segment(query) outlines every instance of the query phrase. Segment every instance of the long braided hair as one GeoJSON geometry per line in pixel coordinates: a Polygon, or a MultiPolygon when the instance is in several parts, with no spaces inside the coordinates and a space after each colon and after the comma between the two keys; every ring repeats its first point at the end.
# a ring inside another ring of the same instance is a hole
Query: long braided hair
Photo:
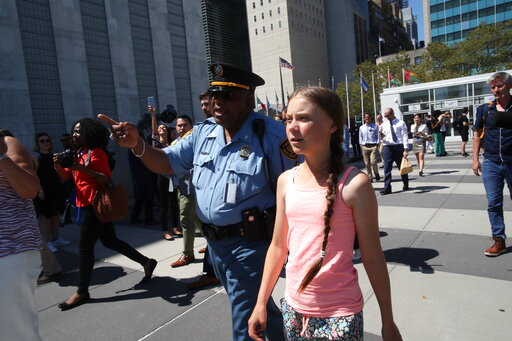
{"type": "Polygon", "coordinates": [[[339,176],[344,168],[342,143],[343,143],[344,116],[341,101],[338,95],[334,92],[324,87],[310,87],[302,88],[295,91],[290,100],[296,97],[302,97],[312,102],[321,108],[335,123],[337,130],[331,134],[330,146],[331,154],[328,177],[326,181],[328,188],[326,196],[327,206],[324,215],[324,237],[320,257],[311,267],[299,286],[298,293],[303,292],[313,279],[318,273],[322,265],[328,241],[328,238],[331,228],[330,224],[336,198],[338,194],[337,181],[339,176]]]}

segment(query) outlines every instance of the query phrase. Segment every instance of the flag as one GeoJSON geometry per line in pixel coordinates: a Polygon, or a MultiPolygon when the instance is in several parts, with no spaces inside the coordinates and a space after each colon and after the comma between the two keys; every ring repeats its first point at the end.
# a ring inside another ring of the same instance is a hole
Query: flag
{"type": "Polygon", "coordinates": [[[420,80],[416,73],[411,72],[406,69],[403,69],[404,74],[404,78],[406,81],[419,82],[420,82],[420,80]]]}
{"type": "Polygon", "coordinates": [[[261,106],[262,109],[266,109],[266,105],[262,103],[260,99],[257,97],[257,104],[261,106]]]}
{"type": "Polygon", "coordinates": [[[276,101],[276,108],[280,107],[279,106],[279,99],[277,93],[275,93],[276,101]]]}
{"type": "Polygon", "coordinates": [[[266,96],[266,105],[269,109],[270,108],[270,104],[267,94],[266,96]]]}
{"type": "Polygon", "coordinates": [[[369,86],[361,74],[360,76],[360,85],[364,92],[367,92],[369,88],[369,86]]]}
{"type": "Polygon", "coordinates": [[[398,85],[400,84],[399,81],[395,80],[392,75],[393,74],[389,73],[389,80],[391,84],[398,85]]]}
{"type": "Polygon", "coordinates": [[[284,58],[279,57],[280,63],[280,67],[282,68],[286,68],[291,70],[295,70],[295,67],[290,63],[283,59],[284,58]]]}

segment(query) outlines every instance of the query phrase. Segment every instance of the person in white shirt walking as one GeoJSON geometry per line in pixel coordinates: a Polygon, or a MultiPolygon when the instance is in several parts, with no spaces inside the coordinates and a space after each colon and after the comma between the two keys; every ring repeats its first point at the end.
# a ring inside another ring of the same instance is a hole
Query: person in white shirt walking
{"type": "Polygon", "coordinates": [[[360,127],[359,132],[359,142],[362,149],[362,154],[365,165],[366,166],[367,174],[372,182],[372,171],[376,181],[380,181],[380,176],[378,171],[377,158],[377,149],[380,141],[379,138],[379,126],[372,122],[372,116],[368,113],[364,113],[364,124],[360,127]]]}
{"type": "MultiPolygon", "coordinates": [[[[392,194],[391,179],[392,165],[396,162],[397,167],[400,168],[403,157],[407,158],[408,154],[408,131],[405,122],[395,117],[394,112],[392,108],[385,108],[384,115],[386,119],[380,127],[380,137],[384,145],[383,151],[384,161],[384,172],[385,177],[384,190],[380,191],[381,196],[382,195],[392,194]]],[[[409,179],[407,174],[405,174],[401,176],[402,178],[404,191],[409,189],[409,179]]]]}

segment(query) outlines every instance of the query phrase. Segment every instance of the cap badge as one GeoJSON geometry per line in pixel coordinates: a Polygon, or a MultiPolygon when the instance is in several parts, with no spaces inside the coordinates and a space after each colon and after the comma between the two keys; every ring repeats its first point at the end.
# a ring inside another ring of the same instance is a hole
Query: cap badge
{"type": "Polygon", "coordinates": [[[250,147],[246,145],[247,146],[243,146],[240,150],[240,156],[244,159],[248,159],[252,151],[250,147]]]}
{"type": "Polygon", "coordinates": [[[220,64],[216,64],[214,67],[214,71],[217,76],[223,76],[223,69],[221,65],[220,64]]]}

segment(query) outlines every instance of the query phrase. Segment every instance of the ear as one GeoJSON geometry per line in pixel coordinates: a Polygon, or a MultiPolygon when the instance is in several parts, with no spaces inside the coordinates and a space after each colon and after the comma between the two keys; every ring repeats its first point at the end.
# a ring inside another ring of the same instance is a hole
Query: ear
{"type": "Polygon", "coordinates": [[[338,130],[338,128],[334,122],[335,121],[332,121],[330,126],[329,129],[329,133],[332,134],[338,130]]]}

